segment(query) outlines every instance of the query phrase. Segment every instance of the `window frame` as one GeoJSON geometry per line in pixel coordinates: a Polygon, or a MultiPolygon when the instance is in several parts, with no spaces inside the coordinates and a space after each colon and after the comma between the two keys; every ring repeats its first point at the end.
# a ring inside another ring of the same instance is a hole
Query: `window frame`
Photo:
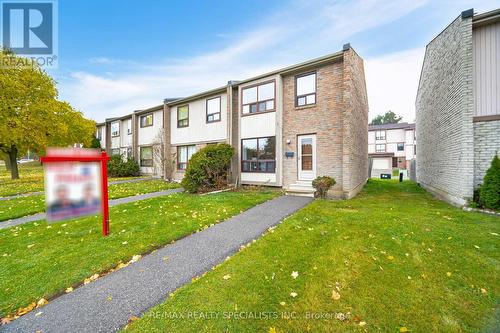
{"type": "Polygon", "coordinates": [[[121,154],[120,148],[111,148],[110,154],[112,155],[110,156],[120,156],[121,154]]]}
{"type": "Polygon", "coordinates": [[[132,133],[132,119],[130,118],[128,119],[127,120],[127,135],[131,135],[132,133]],[[130,123],[130,128],[129,126],[130,123]]]}
{"type": "Polygon", "coordinates": [[[276,174],[277,161],[276,154],[276,136],[266,136],[264,137],[257,137],[241,139],[241,154],[240,163],[241,173],[259,173],[276,174]],[[275,143],[274,159],[259,159],[258,153],[259,151],[259,139],[269,139],[274,137],[275,143]],[[243,152],[244,148],[243,143],[246,140],[257,140],[257,145],[256,149],[257,153],[257,159],[255,160],[243,160],[243,152]],[[262,162],[266,163],[266,170],[267,168],[267,163],[272,162],[274,162],[274,170],[273,172],[257,170],[253,171],[244,171],[243,165],[245,162],[250,163],[258,163],[262,162]]]}
{"type": "Polygon", "coordinates": [[[177,128],[182,128],[189,127],[189,104],[185,104],[183,105],[177,106],[176,110],[177,114],[177,128]],[[179,117],[179,109],[185,107],[187,107],[187,118],[181,120],[187,120],[187,121],[186,125],[179,125],[180,120],[179,117]]]}
{"type": "Polygon", "coordinates": [[[276,82],[275,78],[270,80],[261,82],[246,86],[241,88],[240,97],[241,116],[248,116],[252,115],[265,113],[270,112],[276,112],[276,82]],[[259,100],[258,93],[258,87],[264,85],[268,84],[273,82],[273,93],[274,97],[273,99],[259,100]],[[251,103],[247,103],[243,104],[243,94],[244,90],[250,89],[253,88],[257,88],[256,95],[256,101],[251,103]],[[260,111],[258,107],[259,103],[268,102],[273,100],[273,108],[268,110],[260,111]],[[249,105],[254,105],[255,103],[257,112],[244,113],[243,110],[244,106],[249,105]]]}
{"type": "Polygon", "coordinates": [[[176,147],[176,154],[177,152],[176,161],[176,165],[177,171],[181,171],[184,172],[187,170],[189,163],[190,158],[187,156],[189,152],[189,147],[195,147],[195,151],[196,149],[196,145],[181,145],[176,147]],[[186,148],[186,162],[179,162],[179,158],[181,154],[180,151],[181,148],[185,148],[184,147],[186,148]],[[182,163],[186,165],[185,168],[181,168],[180,165],[182,163]]]}
{"type": "Polygon", "coordinates": [[[386,140],[386,130],[376,130],[375,133],[375,139],[378,140],[386,140]],[[383,131],[383,137],[381,136],[377,136],[378,132],[382,133],[383,131]]]}
{"type": "Polygon", "coordinates": [[[153,167],[153,162],[154,158],[153,153],[153,146],[140,146],[139,149],[139,163],[140,167],[153,167]],[[142,156],[142,149],[144,149],[145,148],[150,148],[151,150],[151,159],[143,159],[142,156]],[[143,161],[149,161],[149,160],[151,161],[151,165],[147,165],[143,164],[143,161]]]}
{"type": "Polygon", "coordinates": [[[217,97],[207,98],[206,101],[205,105],[206,107],[206,123],[212,123],[221,122],[222,108],[221,96],[215,96],[217,97]],[[214,113],[208,113],[208,104],[210,100],[214,100],[215,99],[219,99],[219,111],[214,113]],[[214,114],[219,114],[219,119],[217,120],[211,120],[211,122],[208,118],[212,115],[216,115],[214,114]]]}
{"type": "Polygon", "coordinates": [[[318,86],[317,83],[317,79],[318,75],[316,70],[305,73],[299,74],[294,77],[294,88],[295,107],[298,108],[307,107],[316,105],[317,101],[317,90],[318,86]],[[311,93],[303,95],[297,95],[298,91],[297,79],[303,77],[315,74],[315,88],[314,93],[311,93]],[[307,104],[307,97],[307,96],[314,95],[314,103],[311,103],[307,104]],[[306,104],[302,105],[298,105],[298,100],[303,97],[304,97],[306,98],[306,104]]]}
{"type": "Polygon", "coordinates": [[[119,137],[120,135],[120,123],[119,121],[115,121],[111,123],[110,126],[111,137],[119,137]],[[117,124],[118,128],[118,131],[115,132],[118,134],[112,134],[114,133],[112,129],[113,129],[113,124],[117,124]]]}
{"type": "Polygon", "coordinates": [[[397,145],[397,151],[405,151],[405,146],[404,142],[398,142],[397,145]],[[402,145],[402,149],[398,149],[400,148],[400,145],[402,145]]]}
{"type": "Polygon", "coordinates": [[[385,153],[386,151],[386,145],[385,143],[383,144],[376,144],[375,147],[375,152],[378,153],[385,153]],[[384,148],[384,150],[382,151],[378,150],[377,146],[383,146],[384,148]]]}
{"type": "Polygon", "coordinates": [[[154,122],[154,116],[152,112],[144,115],[141,115],[139,121],[141,129],[142,128],[150,127],[153,126],[154,122]],[[151,116],[151,124],[149,125],[143,125],[142,119],[147,117],[150,116],[151,116]]]}

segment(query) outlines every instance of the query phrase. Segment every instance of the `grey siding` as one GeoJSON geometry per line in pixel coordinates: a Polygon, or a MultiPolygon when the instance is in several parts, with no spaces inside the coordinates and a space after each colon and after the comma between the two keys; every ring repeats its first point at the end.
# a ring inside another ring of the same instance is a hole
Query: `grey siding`
{"type": "Polygon", "coordinates": [[[466,18],[458,17],[439,35],[427,45],[416,101],[416,123],[417,137],[419,141],[417,152],[417,181],[424,187],[445,199],[456,204],[463,205],[473,194],[474,148],[473,135],[473,119],[474,107],[472,77],[472,18],[466,18]]]}
{"type": "Polygon", "coordinates": [[[475,174],[474,181],[475,188],[477,188],[479,184],[482,184],[485,173],[490,166],[492,160],[495,154],[496,153],[500,154],[500,120],[496,121],[478,122],[474,123],[474,154],[475,158],[474,169],[475,167],[474,174],[475,174]]]}
{"type": "Polygon", "coordinates": [[[475,28],[473,34],[473,42],[474,50],[473,54],[474,66],[474,78],[475,112],[475,116],[487,116],[500,114],[500,67],[498,64],[498,59],[500,56],[500,22],[475,28]]]}

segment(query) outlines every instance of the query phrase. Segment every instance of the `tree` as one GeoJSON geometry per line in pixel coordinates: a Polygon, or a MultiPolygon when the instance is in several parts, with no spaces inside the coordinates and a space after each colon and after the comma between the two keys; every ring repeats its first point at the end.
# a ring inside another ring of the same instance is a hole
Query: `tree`
{"type": "Polygon", "coordinates": [[[76,111],[67,103],[58,100],[58,93],[53,79],[39,67],[36,63],[5,50],[0,50],[0,64],[10,64],[0,68],[0,150],[7,155],[11,168],[11,179],[19,179],[17,164],[18,154],[23,154],[29,149],[40,154],[44,153],[46,146],[65,146],[77,143],[89,145],[92,135],[95,131],[95,122],[84,118],[81,112],[76,111]]]}
{"type": "Polygon", "coordinates": [[[500,210],[500,160],[498,156],[499,155],[495,155],[491,163],[490,167],[487,171],[485,175],[483,180],[483,184],[480,189],[480,200],[483,205],[487,208],[493,209],[500,210]]]}
{"type": "Polygon", "coordinates": [[[172,173],[174,169],[175,157],[173,157],[166,142],[166,133],[164,129],[161,129],[155,138],[153,144],[153,154],[154,164],[158,172],[161,176],[170,180],[172,173]]]}
{"type": "Polygon", "coordinates": [[[383,115],[378,115],[371,121],[370,125],[394,124],[395,124],[399,123],[402,119],[402,117],[398,116],[392,111],[388,111],[383,115]]]}

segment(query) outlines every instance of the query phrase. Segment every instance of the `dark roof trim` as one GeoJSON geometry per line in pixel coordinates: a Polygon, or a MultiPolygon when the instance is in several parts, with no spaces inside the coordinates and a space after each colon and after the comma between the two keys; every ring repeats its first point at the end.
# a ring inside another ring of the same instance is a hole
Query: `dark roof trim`
{"type": "Polygon", "coordinates": [[[163,110],[164,105],[162,103],[161,105],[155,106],[147,109],[139,110],[134,111],[134,114],[138,115],[155,111],[163,110]]]}
{"type": "Polygon", "coordinates": [[[224,87],[220,87],[210,90],[206,91],[193,95],[189,96],[185,98],[177,99],[173,101],[169,102],[165,101],[165,103],[169,106],[173,106],[189,102],[195,100],[204,98],[215,94],[219,94],[227,91],[227,86],[222,86],[224,87]]]}
{"type": "Polygon", "coordinates": [[[473,28],[477,27],[490,24],[495,23],[500,21],[500,8],[494,10],[480,14],[474,16],[473,19],[473,28]]]}
{"type": "Polygon", "coordinates": [[[415,125],[414,123],[410,123],[402,122],[404,123],[391,124],[373,125],[369,125],[368,128],[369,131],[380,130],[399,129],[406,129],[408,130],[415,129],[415,125]]]}

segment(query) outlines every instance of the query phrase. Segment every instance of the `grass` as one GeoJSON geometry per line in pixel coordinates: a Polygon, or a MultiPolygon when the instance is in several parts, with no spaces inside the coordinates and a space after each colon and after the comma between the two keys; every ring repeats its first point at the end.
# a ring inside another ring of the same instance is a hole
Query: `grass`
{"type": "MultiPolygon", "coordinates": [[[[13,195],[36,192],[43,191],[44,189],[44,185],[43,166],[38,162],[27,163],[18,165],[19,169],[20,179],[14,180],[10,180],[10,172],[5,169],[5,167],[0,168],[0,197],[13,196],[13,195]]],[[[107,180],[110,182],[118,180],[124,180],[137,178],[139,177],[126,177],[114,178],[112,177],[107,180]]]]}
{"type": "Polygon", "coordinates": [[[127,331],[138,332],[327,332],[356,332],[365,331],[402,332],[406,329],[412,332],[458,332],[495,331],[500,327],[499,310],[499,250],[500,218],[467,212],[436,200],[413,183],[403,182],[371,180],[360,195],[349,201],[333,201],[317,200],[286,220],[271,232],[200,278],[178,290],[162,304],[145,313],[141,319],[130,324],[127,331]],[[296,280],[292,276],[292,272],[299,272],[296,280]]]}
{"type": "MultiPolygon", "coordinates": [[[[45,206],[44,195],[35,195],[27,197],[23,197],[0,201],[0,222],[15,218],[33,214],[41,212],[45,210],[45,206]]],[[[162,180],[147,180],[136,182],[115,184],[109,186],[109,198],[114,199],[141,194],[155,192],[179,187],[180,185],[176,183],[169,183],[162,180]]]]}
{"type": "Polygon", "coordinates": [[[279,192],[267,190],[268,191],[252,191],[230,192],[204,196],[185,194],[175,194],[112,207],[110,211],[111,223],[111,234],[107,237],[101,237],[101,220],[99,216],[89,217],[74,221],[49,224],[45,221],[26,224],[0,231],[0,318],[41,298],[49,298],[62,292],[69,286],[75,286],[91,275],[109,270],[121,262],[127,262],[133,255],[146,253],[196,231],[225,219],[275,196],[279,192]]]}

